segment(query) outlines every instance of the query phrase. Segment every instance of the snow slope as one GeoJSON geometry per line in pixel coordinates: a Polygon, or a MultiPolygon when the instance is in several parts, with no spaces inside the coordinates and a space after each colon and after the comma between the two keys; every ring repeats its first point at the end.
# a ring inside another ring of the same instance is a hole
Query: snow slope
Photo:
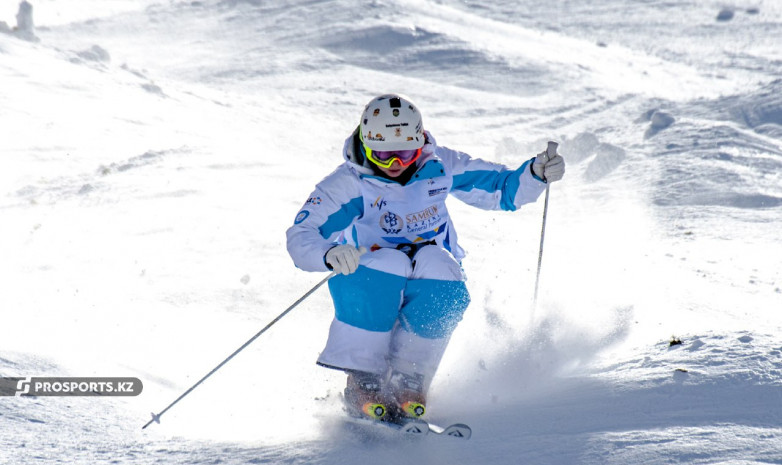
{"type": "MultiPolygon", "coordinates": [[[[251,0],[153,1],[34,1],[37,43],[0,33],[0,313],[0,376],[139,376],[145,391],[137,398],[0,398],[0,463],[360,463],[373,462],[590,464],[721,463],[782,463],[782,249],[779,234],[782,212],[782,5],[772,0],[732,6],[721,1],[575,2],[408,0],[263,2],[251,0]],[[320,290],[148,429],[140,427],[322,278],[296,270],[284,250],[284,232],[315,183],[340,163],[339,150],[368,98],[387,91],[405,92],[422,106],[426,126],[444,145],[515,166],[557,140],[569,166],[565,179],[552,187],[539,307],[531,308],[543,202],[513,214],[479,211],[456,202],[449,204],[468,255],[464,262],[473,303],[454,336],[432,390],[429,412],[433,421],[467,421],[474,437],[465,444],[434,438],[412,441],[352,427],[340,420],[339,395],[345,376],[313,366],[332,316],[328,292],[320,290]]],[[[0,21],[14,24],[15,4],[0,8],[0,21]]]]}

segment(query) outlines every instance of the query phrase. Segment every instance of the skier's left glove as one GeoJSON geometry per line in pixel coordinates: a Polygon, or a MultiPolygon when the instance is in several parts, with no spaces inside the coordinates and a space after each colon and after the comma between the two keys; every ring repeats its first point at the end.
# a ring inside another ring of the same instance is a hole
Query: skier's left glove
{"type": "Polygon", "coordinates": [[[325,256],[325,262],[334,272],[349,275],[356,271],[359,264],[359,260],[362,252],[352,245],[342,244],[343,245],[338,245],[328,250],[325,256]]]}
{"type": "Polygon", "coordinates": [[[545,151],[536,156],[531,167],[533,174],[534,174],[545,182],[549,183],[561,180],[564,175],[565,169],[565,163],[563,157],[558,154],[554,154],[551,158],[545,151]]]}

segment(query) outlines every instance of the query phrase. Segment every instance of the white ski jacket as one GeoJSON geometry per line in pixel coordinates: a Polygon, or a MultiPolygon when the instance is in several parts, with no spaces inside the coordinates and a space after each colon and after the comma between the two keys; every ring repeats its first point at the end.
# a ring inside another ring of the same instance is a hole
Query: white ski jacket
{"type": "Polygon", "coordinates": [[[416,162],[417,170],[406,185],[375,175],[359,146],[354,134],[346,140],[343,151],[345,162],[320,182],[298,213],[292,226],[287,230],[287,248],[296,266],[306,271],[328,271],[324,258],[326,252],[336,244],[351,244],[372,251],[381,248],[400,248],[407,244],[433,243],[450,251],[458,261],[466,255],[458,244],[457,235],[448,212],[445,201],[450,194],[470,205],[487,210],[515,210],[524,204],[535,202],[547,185],[532,173],[530,159],[513,171],[503,165],[472,158],[467,154],[436,145],[435,139],[426,131],[427,141],[420,157],[416,162]]]}

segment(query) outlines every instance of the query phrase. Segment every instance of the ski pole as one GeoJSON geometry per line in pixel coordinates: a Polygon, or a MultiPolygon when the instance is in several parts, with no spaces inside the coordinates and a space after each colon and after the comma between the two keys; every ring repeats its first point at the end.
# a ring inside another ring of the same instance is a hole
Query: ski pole
{"type": "MultiPolygon", "coordinates": [[[[550,185],[547,184],[545,195],[543,215],[538,260],[533,302],[533,311],[536,307],[537,303],[539,283],[542,261],[544,241],[546,225],[547,213],[549,201],[550,185]]],[[[549,140],[547,148],[546,157],[549,159],[557,153],[558,143],[549,140]]]]}
{"type": "Polygon", "coordinates": [[[328,276],[323,279],[274,319],[218,365],[181,395],[158,414],[152,413],[152,419],[141,428],[146,429],[152,422],[160,423],[160,417],[175,405],[208,378],[217,371],[235,356],[244,349],[292,310],[313,293],[337,273],[332,271],[328,276]]]}

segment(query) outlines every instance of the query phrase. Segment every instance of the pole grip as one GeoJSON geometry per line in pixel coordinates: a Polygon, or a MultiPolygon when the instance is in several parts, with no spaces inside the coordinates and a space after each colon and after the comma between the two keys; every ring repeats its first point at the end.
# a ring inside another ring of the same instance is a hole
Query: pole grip
{"type": "Polygon", "coordinates": [[[547,152],[546,150],[547,156],[550,159],[555,155],[557,154],[558,142],[548,141],[547,152]]]}

